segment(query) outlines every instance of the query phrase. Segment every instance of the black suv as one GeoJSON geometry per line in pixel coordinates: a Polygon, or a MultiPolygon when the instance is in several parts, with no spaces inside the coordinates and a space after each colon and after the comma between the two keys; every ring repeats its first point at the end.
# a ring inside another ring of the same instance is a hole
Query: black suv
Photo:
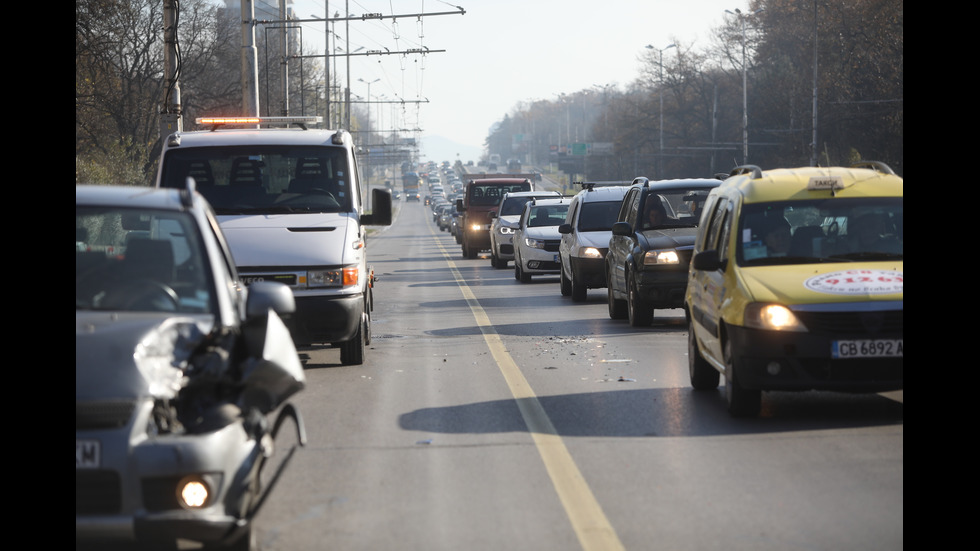
{"type": "Polygon", "coordinates": [[[632,326],[645,326],[652,323],[654,309],[683,308],[689,264],[702,208],[710,190],[722,183],[716,179],[685,179],[653,181],[641,177],[635,179],[624,197],[617,220],[613,226],[606,263],[609,314],[612,319],[628,318],[632,326]]]}

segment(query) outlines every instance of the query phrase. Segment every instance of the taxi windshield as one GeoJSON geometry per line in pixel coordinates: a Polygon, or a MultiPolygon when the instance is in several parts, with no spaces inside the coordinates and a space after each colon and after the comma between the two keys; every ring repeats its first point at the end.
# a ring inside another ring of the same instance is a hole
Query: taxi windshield
{"type": "Polygon", "coordinates": [[[196,313],[213,313],[216,309],[212,278],[202,251],[202,239],[190,214],[170,211],[113,207],[76,207],[76,310],[152,311],[196,313]]]}
{"type": "Polygon", "coordinates": [[[349,171],[344,149],[336,147],[311,146],[307,147],[248,145],[250,146],[205,147],[174,149],[167,153],[162,175],[162,187],[184,188],[186,177],[194,177],[198,192],[204,195],[217,214],[260,214],[322,212],[349,212],[352,208],[349,171]]]}
{"type": "Polygon", "coordinates": [[[849,199],[833,198],[831,199],[790,201],[744,205],[737,235],[737,261],[741,266],[832,262],[852,262],[882,260],[903,260],[903,198],[861,198],[849,199]]]}

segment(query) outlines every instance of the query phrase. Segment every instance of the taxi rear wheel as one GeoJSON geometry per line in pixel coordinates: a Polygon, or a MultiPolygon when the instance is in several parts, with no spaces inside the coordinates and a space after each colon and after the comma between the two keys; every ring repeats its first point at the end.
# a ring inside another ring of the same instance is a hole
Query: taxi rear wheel
{"type": "Polygon", "coordinates": [[[724,347],[726,367],[725,375],[726,381],[726,396],[729,414],[735,417],[752,417],[757,416],[761,409],[761,390],[755,389],[747,389],[741,386],[738,380],[738,363],[733,354],[730,340],[727,340],[724,347]]]}
{"type": "Polygon", "coordinates": [[[720,378],[720,372],[708,363],[700,353],[697,344],[693,323],[688,326],[688,347],[689,371],[691,384],[694,390],[710,390],[715,389],[719,386],[720,378]]]}

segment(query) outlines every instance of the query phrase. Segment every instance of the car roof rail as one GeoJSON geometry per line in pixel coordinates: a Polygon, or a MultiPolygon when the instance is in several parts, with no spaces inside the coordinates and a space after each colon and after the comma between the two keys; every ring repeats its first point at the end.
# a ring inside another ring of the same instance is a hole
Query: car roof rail
{"type": "Polygon", "coordinates": [[[185,187],[179,190],[180,203],[183,208],[190,208],[193,206],[194,194],[196,190],[196,180],[192,177],[188,176],[185,180],[185,187]]]}
{"type": "Polygon", "coordinates": [[[590,191],[596,187],[607,186],[619,186],[630,185],[632,182],[620,181],[596,181],[594,182],[574,182],[571,184],[581,186],[584,190],[588,190],[590,191]]]}
{"type": "Polygon", "coordinates": [[[896,173],[892,170],[890,166],[883,162],[866,160],[861,160],[851,165],[851,168],[867,168],[889,175],[896,175],[896,173]]]}
{"type": "Polygon", "coordinates": [[[730,174],[722,172],[721,172],[714,174],[714,178],[720,180],[724,180],[728,178],[730,174]]]}
{"type": "Polygon", "coordinates": [[[650,182],[649,178],[645,177],[637,177],[632,180],[632,185],[643,184],[644,188],[648,186],[650,182]]]}
{"type": "Polygon", "coordinates": [[[747,174],[751,174],[753,179],[762,178],[762,172],[761,168],[755,165],[741,165],[736,167],[730,172],[730,176],[735,176],[747,174]]]}

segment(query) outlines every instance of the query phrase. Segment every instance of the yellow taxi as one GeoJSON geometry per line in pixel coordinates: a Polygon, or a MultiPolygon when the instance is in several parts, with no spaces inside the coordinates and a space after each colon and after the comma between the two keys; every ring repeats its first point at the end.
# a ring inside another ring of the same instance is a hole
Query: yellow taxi
{"type": "Polygon", "coordinates": [[[737,167],[719,187],[712,190],[706,202],[695,243],[685,297],[685,309],[689,324],[689,361],[691,385],[697,390],[717,388],[723,374],[729,411],[733,416],[755,416],[760,412],[762,390],[828,390],[850,392],[876,392],[903,389],[903,179],[884,163],[868,161],[849,167],[810,167],[764,171],[754,166],[737,167]]]}

